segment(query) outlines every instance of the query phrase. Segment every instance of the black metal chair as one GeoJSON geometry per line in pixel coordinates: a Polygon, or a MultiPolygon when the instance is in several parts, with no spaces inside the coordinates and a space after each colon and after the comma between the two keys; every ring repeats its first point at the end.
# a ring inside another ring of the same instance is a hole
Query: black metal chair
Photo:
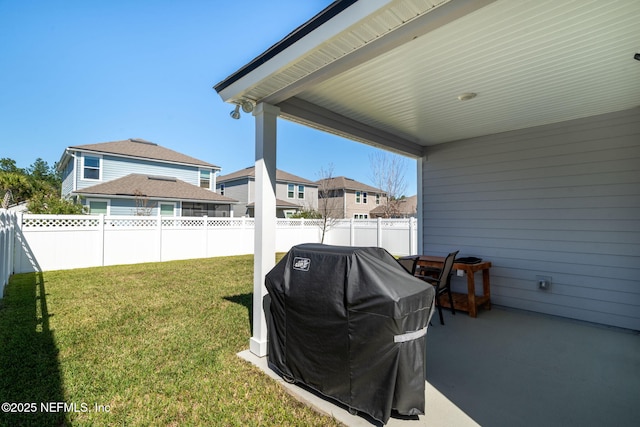
{"type": "Polygon", "coordinates": [[[414,275],[416,274],[417,263],[419,258],[419,256],[407,256],[397,259],[397,261],[406,269],[409,274],[414,275]]]}
{"type": "Polygon", "coordinates": [[[440,271],[440,273],[437,278],[426,275],[418,275],[416,276],[426,281],[436,287],[436,294],[435,301],[438,311],[441,325],[444,325],[444,322],[441,305],[439,301],[441,296],[446,293],[448,296],[452,314],[455,315],[455,311],[454,307],[452,294],[450,289],[451,273],[455,258],[459,251],[455,251],[446,256],[443,267],[440,271]]]}

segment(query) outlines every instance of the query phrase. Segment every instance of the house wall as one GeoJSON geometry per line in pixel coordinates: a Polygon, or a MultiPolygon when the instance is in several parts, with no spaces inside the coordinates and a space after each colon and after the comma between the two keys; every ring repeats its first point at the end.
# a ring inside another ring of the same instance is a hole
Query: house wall
{"type": "Polygon", "coordinates": [[[77,155],[76,179],[77,177],[77,190],[83,189],[100,183],[110,181],[134,173],[148,175],[170,176],[186,182],[193,185],[199,186],[199,168],[195,166],[175,165],[137,159],[130,159],[106,155],[102,156],[101,172],[102,178],[100,181],[83,179],[82,155],[77,155]]]}
{"type": "Polygon", "coordinates": [[[70,194],[73,190],[74,166],[76,162],[73,157],[67,164],[65,168],[62,173],[62,179],[61,196],[65,197],[70,194]]]}
{"type": "Polygon", "coordinates": [[[159,214],[158,209],[161,203],[175,204],[175,215],[180,217],[181,203],[182,202],[173,200],[148,200],[140,199],[139,206],[136,206],[136,200],[131,199],[90,197],[82,200],[84,205],[88,206],[90,200],[95,200],[100,199],[109,201],[109,209],[110,215],[120,215],[124,216],[143,215],[155,216],[159,214]]]}
{"type": "MultiPolygon", "coordinates": [[[[376,205],[376,193],[367,192],[367,203],[360,203],[356,203],[356,190],[346,190],[345,194],[346,202],[346,211],[345,218],[353,218],[355,214],[363,215],[367,215],[368,219],[371,210],[375,209],[375,208],[380,205],[376,205]]],[[[381,197],[381,203],[385,203],[387,198],[381,197]]]]}
{"type": "MultiPolygon", "coordinates": [[[[224,195],[239,201],[240,203],[232,205],[233,215],[235,217],[241,217],[247,215],[247,207],[249,196],[248,180],[246,179],[239,181],[233,181],[221,183],[218,183],[218,186],[224,184],[225,188],[224,195]]],[[[218,188],[218,193],[220,192],[218,188]]]]}
{"type": "Polygon", "coordinates": [[[306,209],[318,210],[318,188],[312,186],[291,182],[282,182],[278,181],[276,184],[276,198],[285,201],[299,205],[306,209]],[[295,190],[294,198],[288,198],[288,183],[294,184],[295,190]],[[299,199],[297,195],[297,189],[298,185],[304,185],[304,199],[299,199]]]}
{"type": "MultiPolygon", "coordinates": [[[[423,253],[443,255],[451,251],[460,250],[459,256],[477,256],[492,262],[491,277],[491,299],[496,304],[627,328],[640,330],[640,108],[631,110],[435,146],[429,149],[422,168],[423,253]],[[536,279],[538,275],[552,277],[550,290],[540,290],[536,279]]],[[[456,277],[452,283],[453,289],[465,289],[465,279],[456,277]]]]}
{"type": "Polygon", "coordinates": [[[345,218],[344,195],[344,190],[333,190],[332,197],[328,197],[327,199],[318,199],[319,211],[324,215],[326,214],[327,217],[336,219],[345,218]]]}
{"type": "MultiPolygon", "coordinates": [[[[255,202],[255,179],[244,178],[240,180],[224,182],[225,188],[225,196],[238,200],[241,203],[233,206],[234,216],[239,217],[247,215],[247,204],[255,202]]],[[[276,198],[293,203],[297,204],[305,208],[318,209],[318,188],[305,185],[305,195],[304,199],[298,199],[297,196],[292,199],[288,197],[288,183],[280,182],[276,182],[276,198]]]]}

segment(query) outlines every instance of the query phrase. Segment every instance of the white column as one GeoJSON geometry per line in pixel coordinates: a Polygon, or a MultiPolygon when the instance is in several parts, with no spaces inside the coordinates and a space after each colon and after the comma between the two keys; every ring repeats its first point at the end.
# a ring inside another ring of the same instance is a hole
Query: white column
{"type": "Polygon", "coordinates": [[[426,155],[417,159],[417,207],[416,206],[417,213],[417,254],[425,254],[424,239],[424,224],[423,201],[423,190],[424,192],[423,183],[424,181],[423,174],[426,167],[427,158],[426,155]]]}
{"type": "Polygon", "coordinates": [[[253,320],[253,334],[250,340],[250,351],[260,357],[267,355],[267,330],[265,316],[263,309],[263,298],[267,293],[264,283],[265,275],[275,266],[276,198],[275,194],[276,174],[276,133],[279,108],[266,104],[261,103],[256,106],[254,113],[256,122],[255,163],[255,220],[254,265],[253,320]]]}

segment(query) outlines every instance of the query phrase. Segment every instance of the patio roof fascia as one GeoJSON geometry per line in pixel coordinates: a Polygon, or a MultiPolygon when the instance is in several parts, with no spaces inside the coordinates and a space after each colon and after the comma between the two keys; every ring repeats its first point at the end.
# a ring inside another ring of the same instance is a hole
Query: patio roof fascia
{"type": "Polygon", "coordinates": [[[278,42],[244,66],[225,79],[214,86],[214,89],[219,93],[237,81],[279,54],[314,30],[319,27],[350,6],[359,0],[337,0],[331,4],[312,18],[298,27],[278,42]]]}
{"type": "MultiPolygon", "coordinates": [[[[376,10],[392,2],[394,0],[369,0],[365,1],[349,0],[338,0],[310,20],[303,24],[279,42],[231,75],[214,86],[215,91],[220,95],[224,102],[233,102],[239,100],[243,92],[247,89],[278,73],[286,65],[298,60],[301,56],[342,32],[376,10]]],[[[259,102],[264,100],[253,100],[259,102]]]]}

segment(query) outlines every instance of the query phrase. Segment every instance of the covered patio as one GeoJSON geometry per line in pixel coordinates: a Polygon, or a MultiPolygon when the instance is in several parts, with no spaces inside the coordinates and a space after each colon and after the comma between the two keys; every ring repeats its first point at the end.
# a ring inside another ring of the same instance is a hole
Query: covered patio
{"type": "MultiPolygon", "coordinates": [[[[425,394],[426,414],[416,419],[391,418],[387,426],[509,426],[635,426],[640,415],[637,399],[640,394],[640,337],[637,332],[606,327],[535,313],[497,307],[475,319],[445,311],[445,327],[435,322],[427,334],[427,386],[425,394]]],[[[375,426],[371,420],[349,414],[347,410],[296,385],[287,384],[267,367],[265,358],[259,358],[248,351],[240,355],[281,382],[294,397],[350,426],[375,426]]]]}
{"type": "MultiPolygon", "coordinates": [[[[590,372],[608,372],[613,375],[598,376],[613,395],[637,396],[638,378],[621,366],[637,366],[638,336],[626,331],[640,331],[640,24],[640,1],[624,0],[614,2],[549,0],[532,2],[504,0],[338,0],[246,65],[214,87],[222,99],[256,116],[256,231],[254,277],[254,319],[250,350],[256,357],[266,356],[267,333],[262,308],[265,274],[274,266],[276,138],[278,117],[417,159],[418,174],[418,252],[441,256],[459,249],[461,257],[478,257],[491,262],[491,302],[497,309],[481,313],[474,319],[458,316],[443,327],[430,328],[428,340],[428,381],[479,424],[493,425],[541,425],[529,421],[539,415],[542,424],[581,424],[583,417],[602,408],[600,391],[587,385],[590,379],[572,370],[581,363],[552,364],[611,346],[604,337],[574,354],[563,346],[564,334],[551,343],[543,340],[557,327],[544,316],[558,316],[570,330],[578,320],[622,329],[608,332],[629,338],[629,343],[582,364],[590,372]],[[559,407],[556,399],[574,399],[565,412],[539,414],[539,401],[551,408],[559,407]],[[530,408],[494,418],[510,402],[530,408]],[[562,376],[569,374],[571,387],[559,387],[562,376]],[[487,366],[479,371],[470,368],[476,359],[487,366]],[[518,378],[522,371],[539,379],[518,378]],[[471,379],[479,386],[461,387],[471,379]],[[540,277],[548,284],[540,288],[540,277]]],[[[616,398],[607,401],[609,419],[638,413],[616,398]]],[[[464,277],[454,278],[453,289],[464,290],[464,277]]],[[[589,326],[581,336],[597,335],[600,329],[589,326]]]]}

